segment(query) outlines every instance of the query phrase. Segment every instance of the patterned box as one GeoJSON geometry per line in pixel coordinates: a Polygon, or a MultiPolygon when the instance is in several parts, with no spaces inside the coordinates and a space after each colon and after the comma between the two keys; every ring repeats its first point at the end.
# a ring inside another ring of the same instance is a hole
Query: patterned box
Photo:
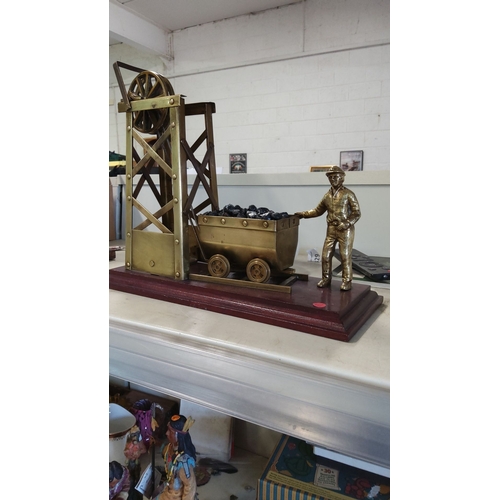
{"type": "Polygon", "coordinates": [[[353,499],[390,500],[390,480],[382,476],[314,455],[312,446],[301,440],[283,434],[258,483],[258,495],[257,500],[349,500],[353,499]]]}

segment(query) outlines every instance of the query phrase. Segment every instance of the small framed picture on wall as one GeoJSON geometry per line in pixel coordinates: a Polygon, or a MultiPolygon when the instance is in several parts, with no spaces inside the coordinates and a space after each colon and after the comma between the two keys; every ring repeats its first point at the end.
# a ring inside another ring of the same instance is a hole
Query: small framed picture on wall
{"type": "Polygon", "coordinates": [[[230,173],[247,173],[247,153],[242,153],[240,154],[229,154],[230,166],[230,173]]]}
{"type": "Polygon", "coordinates": [[[340,153],[340,167],[345,171],[363,171],[363,150],[357,151],[344,151],[340,153]]]}
{"type": "Polygon", "coordinates": [[[310,172],[326,172],[329,170],[330,170],[333,165],[321,165],[317,166],[311,166],[310,168],[310,172]]]}

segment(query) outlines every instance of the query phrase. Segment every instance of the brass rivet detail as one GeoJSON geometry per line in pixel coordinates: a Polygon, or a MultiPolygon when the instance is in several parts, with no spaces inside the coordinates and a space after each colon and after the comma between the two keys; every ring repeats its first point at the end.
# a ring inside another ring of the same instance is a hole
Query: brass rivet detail
{"type": "Polygon", "coordinates": [[[127,131],[130,131],[131,130],[131,126],[127,126],[127,131]]]}
{"type": "Polygon", "coordinates": [[[131,196],[129,196],[131,195],[127,196],[127,200],[130,201],[131,200],[131,196]]]}
{"type": "Polygon", "coordinates": [[[176,277],[180,277],[180,273],[178,272],[176,272],[175,275],[176,277]]]}
{"type": "Polygon", "coordinates": [[[264,221],[263,224],[264,228],[267,228],[269,225],[270,224],[266,221],[264,221]]]}
{"type": "Polygon", "coordinates": [[[222,218],[221,220],[221,224],[224,224],[222,225],[226,224],[226,219],[222,218]]]}
{"type": "Polygon", "coordinates": [[[242,224],[244,227],[248,226],[248,221],[244,220],[242,223],[242,224]]]}
{"type": "Polygon", "coordinates": [[[129,232],[127,232],[127,236],[130,237],[131,235],[131,233],[129,232]]]}
{"type": "Polygon", "coordinates": [[[130,267],[130,262],[128,262],[126,263],[127,267],[130,267]]]}
{"type": "Polygon", "coordinates": [[[155,266],[155,262],[152,260],[151,259],[149,263],[150,267],[154,267],[155,266]]]}
{"type": "Polygon", "coordinates": [[[177,175],[175,174],[174,173],[172,177],[174,180],[177,179],[177,175]]]}
{"type": "Polygon", "coordinates": [[[178,244],[180,243],[178,239],[176,239],[175,242],[176,245],[180,245],[178,244]]]}
{"type": "Polygon", "coordinates": [[[172,128],[175,128],[176,127],[176,123],[174,121],[172,124],[172,128]]]}
{"type": "Polygon", "coordinates": [[[131,178],[131,174],[127,174],[127,178],[130,179],[131,178]]]}
{"type": "Polygon", "coordinates": [[[203,222],[206,223],[208,222],[208,218],[207,217],[203,217],[203,222]]]}
{"type": "Polygon", "coordinates": [[[170,104],[174,104],[174,102],[175,102],[173,98],[172,97],[169,101],[170,104]]]}
{"type": "Polygon", "coordinates": [[[174,203],[178,204],[176,203],[178,203],[178,199],[176,198],[174,198],[174,203]]]}

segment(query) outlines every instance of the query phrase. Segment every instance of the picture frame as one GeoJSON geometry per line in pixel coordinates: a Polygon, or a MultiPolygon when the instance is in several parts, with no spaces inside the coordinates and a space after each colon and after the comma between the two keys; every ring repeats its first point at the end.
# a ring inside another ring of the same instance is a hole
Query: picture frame
{"type": "Polygon", "coordinates": [[[344,151],[340,152],[340,168],[345,171],[363,171],[363,150],[358,150],[356,151],[344,151]]]}
{"type": "Polygon", "coordinates": [[[239,154],[229,154],[230,170],[230,174],[236,174],[247,173],[247,153],[241,153],[239,154]]]}
{"type": "Polygon", "coordinates": [[[310,168],[310,172],[326,172],[330,170],[333,165],[318,165],[316,166],[311,166],[310,168]]]}

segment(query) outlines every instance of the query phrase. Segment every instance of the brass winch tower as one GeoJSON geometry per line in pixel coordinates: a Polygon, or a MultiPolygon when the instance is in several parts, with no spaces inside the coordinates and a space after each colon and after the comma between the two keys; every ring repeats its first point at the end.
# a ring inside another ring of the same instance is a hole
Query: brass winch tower
{"type": "Polygon", "coordinates": [[[185,104],[184,96],[175,93],[168,79],[158,73],[141,69],[121,62],[115,62],[114,67],[123,100],[118,105],[118,112],[126,112],[126,142],[125,237],[126,241],[125,266],[127,270],[141,271],[182,280],[189,279],[191,221],[195,225],[197,214],[208,206],[217,211],[219,207],[215,162],[212,116],[215,111],[215,104],[211,102],[185,104]],[[190,146],[186,139],[186,116],[204,115],[204,130],[190,146]],[[137,198],[146,182],[158,203],[157,211],[151,212],[137,198]],[[121,73],[121,68],[137,73],[127,91],[121,73]],[[193,165],[196,175],[189,194],[187,180],[187,160],[193,165]],[[207,198],[194,208],[193,205],[200,183],[205,190],[207,198]],[[134,209],[144,216],[145,220],[134,226],[133,218],[134,209]],[[153,169],[158,170],[159,190],[152,178],[153,169]],[[200,162],[195,155],[200,150],[204,155],[200,162]]]}

